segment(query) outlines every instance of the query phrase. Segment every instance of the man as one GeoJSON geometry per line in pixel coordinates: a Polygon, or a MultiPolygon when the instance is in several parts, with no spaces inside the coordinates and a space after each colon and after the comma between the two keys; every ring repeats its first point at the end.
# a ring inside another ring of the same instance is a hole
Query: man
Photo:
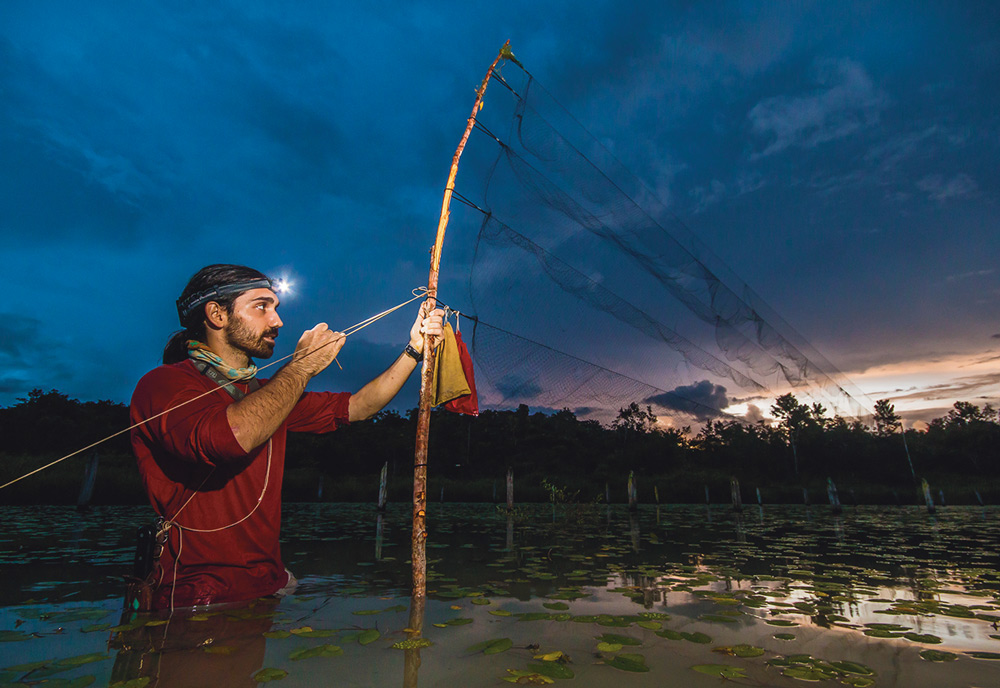
{"type": "Polygon", "coordinates": [[[346,338],[322,322],[301,335],[292,358],[268,380],[256,380],[253,358],[270,358],[282,322],[276,311],[280,301],[268,277],[245,266],[211,264],[194,275],[176,303],[183,330],[172,335],[164,351],[164,364],[141,378],[129,406],[133,423],[153,419],[132,431],[132,445],[152,506],[167,523],[160,535],[162,553],[152,575],[152,609],[168,609],[247,600],[274,594],[295,584],[282,562],[279,545],[281,493],[287,431],[330,432],[345,424],[373,416],[393,398],[422,358],[423,334],[442,335],[442,311],[422,308],[409,333],[409,344],[388,369],[354,394],[305,392],[308,381],[334,361],[346,338]]]}

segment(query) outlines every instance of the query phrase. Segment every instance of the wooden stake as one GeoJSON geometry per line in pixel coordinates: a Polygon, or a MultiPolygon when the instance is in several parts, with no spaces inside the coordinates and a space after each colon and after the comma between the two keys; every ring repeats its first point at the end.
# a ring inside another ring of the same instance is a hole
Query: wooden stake
{"type": "MultiPolygon", "coordinates": [[[[422,598],[426,595],[426,538],[427,466],[433,373],[436,361],[436,341],[425,333],[424,340],[419,409],[415,446],[413,501],[413,523],[411,541],[412,557],[412,596],[422,598]]],[[[501,59],[514,59],[507,41],[490,66],[480,86],[465,130],[454,155],[444,194],[438,228],[432,252],[427,289],[427,304],[436,305],[436,299],[441,255],[444,237],[450,213],[450,203],[454,190],[459,161],[482,105],[483,96],[494,69],[501,59]]]]}

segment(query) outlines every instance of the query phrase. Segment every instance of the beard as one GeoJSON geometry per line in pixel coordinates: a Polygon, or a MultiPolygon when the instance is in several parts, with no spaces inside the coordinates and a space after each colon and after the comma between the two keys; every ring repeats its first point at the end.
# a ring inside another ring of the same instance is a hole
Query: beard
{"type": "Polygon", "coordinates": [[[271,357],[275,346],[273,341],[268,341],[266,337],[275,338],[278,334],[278,328],[269,328],[259,333],[255,332],[251,326],[239,317],[234,317],[229,322],[224,330],[227,342],[232,347],[242,351],[249,357],[253,357],[266,359],[271,357]]]}

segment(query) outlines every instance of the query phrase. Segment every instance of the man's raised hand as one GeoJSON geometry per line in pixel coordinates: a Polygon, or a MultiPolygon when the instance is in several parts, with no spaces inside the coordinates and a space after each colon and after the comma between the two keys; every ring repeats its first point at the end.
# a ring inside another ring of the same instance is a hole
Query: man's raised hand
{"type": "Polygon", "coordinates": [[[316,375],[327,367],[336,357],[344,344],[346,337],[343,333],[330,330],[326,323],[320,323],[304,332],[297,343],[292,362],[295,366],[311,377],[316,375]]]}

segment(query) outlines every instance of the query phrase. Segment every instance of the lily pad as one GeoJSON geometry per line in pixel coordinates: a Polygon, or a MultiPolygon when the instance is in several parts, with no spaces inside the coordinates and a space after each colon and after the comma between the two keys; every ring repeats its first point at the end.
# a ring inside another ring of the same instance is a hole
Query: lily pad
{"type": "Polygon", "coordinates": [[[834,674],[813,666],[791,666],[782,670],[782,674],[789,677],[805,681],[815,682],[835,678],[834,674]]]}
{"type": "Polygon", "coordinates": [[[105,653],[91,653],[57,660],[55,664],[61,667],[74,667],[105,660],[111,657],[105,653]]]}
{"type": "Polygon", "coordinates": [[[913,642],[916,642],[928,644],[940,644],[943,640],[939,637],[932,634],[921,634],[910,632],[903,634],[904,638],[913,642]]]}
{"type": "Polygon", "coordinates": [[[612,658],[604,660],[604,663],[617,669],[625,671],[641,673],[650,671],[650,668],[646,665],[644,656],[640,654],[622,653],[612,658]]]}
{"type": "Polygon", "coordinates": [[[14,642],[29,640],[33,635],[17,630],[0,630],[0,642],[14,642]]]}
{"type": "Polygon", "coordinates": [[[1000,660],[1000,653],[990,652],[974,651],[976,652],[968,652],[967,654],[972,657],[977,659],[992,660],[1000,660]]]}
{"type": "Polygon", "coordinates": [[[762,648],[747,644],[741,644],[733,646],[725,646],[713,648],[714,652],[745,658],[757,657],[764,654],[764,649],[762,648]]]}
{"type": "Polygon", "coordinates": [[[509,682],[521,685],[545,685],[554,683],[554,679],[535,672],[519,670],[508,669],[509,676],[502,677],[503,680],[509,682]]]}
{"type": "Polygon", "coordinates": [[[695,671],[701,673],[728,679],[747,678],[747,674],[743,668],[729,665],[713,664],[703,664],[690,667],[695,671]]]}
{"type": "Polygon", "coordinates": [[[671,629],[664,629],[656,632],[657,636],[677,641],[684,639],[684,634],[678,631],[671,629]]]}
{"type": "Polygon", "coordinates": [[[438,623],[432,624],[436,627],[443,628],[452,626],[456,626],[469,624],[473,622],[473,619],[467,618],[458,617],[449,620],[442,623],[438,623]]]}
{"type": "Polygon", "coordinates": [[[359,634],[357,640],[360,645],[367,645],[377,640],[381,637],[381,633],[376,629],[366,629],[359,634]]]}
{"type": "Polygon", "coordinates": [[[616,643],[600,642],[597,646],[597,650],[600,652],[614,653],[619,651],[624,647],[620,644],[616,643]]]}
{"type": "Polygon", "coordinates": [[[481,653],[489,655],[496,654],[509,650],[512,646],[512,641],[508,638],[502,638],[498,639],[491,639],[469,647],[465,651],[471,653],[481,653]]]}
{"type": "Polygon", "coordinates": [[[526,612],[524,613],[520,613],[514,614],[522,621],[528,621],[551,620],[552,616],[551,614],[542,612],[526,612]]]}
{"type": "Polygon", "coordinates": [[[869,676],[876,675],[875,671],[865,665],[848,661],[834,661],[829,664],[840,671],[848,673],[869,676]]]}
{"type": "Polygon", "coordinates": [[[536,673],[556,679],[570,679],[575,676],[574,672],[565,664],[558,662],[545,662],[541,663],[528,664],[528,669],[536,673]]]}
{"type": "Polygon", "coordinates": [[[628,636],[616,634],[606,633],[596,639],[600,641],[607,643],[632,646],[638,646],[642,644],[642,641],[628,636]]]}
{"type": "Polygon", "coordinates": [[[253,680],[257,682],[266,682],[283,679],[288,675],[288,672],[282,669],[267,667],[269,668],[264,668],[253,675],[253,680]]]}
{"type": "Polygon", "coordinates": [[[338,634],[338,630],[328,629],[310,629],[306,630],[296,629],[292,629],[291,633],[301,637],[314,638],[321,638],[332,637],[338,634]]]}
{"type": "Polygon", "coordinates": [[[344,654],[342,648],[334,645],[325,644],[318,646],[296,650],[289,655],[289,659],[295,661],[316,657],[330,657],[344,654]]]}
{"type": "Polygon", "coordinates": [[[564,611],[569,609],[569,605],[564,602],[550,602],[542,604],[542,606],[548,609],[556,611],[564,611]]]}
{"type": "Polygon", "coordinates": [[[779,633],[772,636],[776,639],[788,641],[793,640],[797,637],[793,634],[789,633],[779,633]]]}
{"type": "Polygon", "coordinates": [[[953,661],[958,658],[958,654],[945,651],[926,649],[928,650],[923,650],[918,654],[921,658],[928,661],[937,662],[953,661]]]}

